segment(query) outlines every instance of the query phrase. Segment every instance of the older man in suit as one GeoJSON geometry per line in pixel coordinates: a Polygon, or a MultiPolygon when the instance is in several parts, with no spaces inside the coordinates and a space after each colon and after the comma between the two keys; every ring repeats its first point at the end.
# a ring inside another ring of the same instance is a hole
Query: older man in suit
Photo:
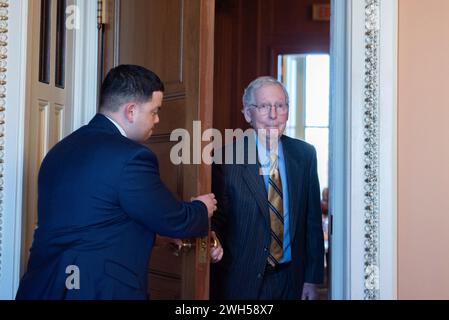
{"type": "Polygon", "coordinates": [[[103,83],[101,92],[100,111],[90,122],[61,141],[46,156],[41,166],[38,181],[38,227],[35,233],[27,271],[21,281],[16,299],[145,299],[147,295],[147,269],[156,233],[175,238],[183,238],[208,235],[208,219],[216,208],[216,201],[213,195],[201,195],[191,202],[177,201],[160,179],[156,155],[149,149],[141,144],[151,136],[153,128],[159,121],[158,113],[162,104],[164,86],[156,74],[142,67],[130,65],[122,65],[111,70],[103,83]]]}
{"type": "MultiPolygon", "coordinates": [[[[225,163],[214,165],[213,190],[220,205],[212,220],[212,227],[224,250],[223,260],[213,265],[211,283],[212,299],[317,299],[317,285],[323,281],[324,251],[316,154],[314,147],[302,141],[283,136],[288,118],[288,94],[283,84],[270,77],[260,77],[252,82],[245,91],[243,98],[245,120],[255,129],[255,133],[243,138],[244,152],[243,163],[239,164],[229,160],[236,160],[240,156],[226,157],[225,163]]],[[[238,153],[238,142],[225,148],[223,153],[227,154],[230,148],[234,148],[232,154],[238,153]]]]}

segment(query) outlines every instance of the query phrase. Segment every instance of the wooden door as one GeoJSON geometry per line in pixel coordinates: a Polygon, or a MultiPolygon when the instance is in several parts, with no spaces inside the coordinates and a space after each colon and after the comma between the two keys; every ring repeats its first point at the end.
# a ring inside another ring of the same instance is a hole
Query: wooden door
{"type": "MultiPolygon", "coordinates": [[[[210,167],[203,164],[197,165],[173,165],[170,160],[170,150],[177,142],[170,142],[170,133],[177,128],[185,128],[192,134],[194,120],[201,120],[203,131],[212,126],[213,76],[213,64],[214,0],[105,0],[103,4],[107,13],[101,36],[101,79],[114,66],[121,64],[137,64],[151,69],[160,76],[166,87],[160,121],[153,135],[146,144],[158,155],[161,176],[166,184],[180,199],[187,200],[196,195],[210,192],[211,178],[210,167]]],[[[172,247],[161,242],[153,250],[149,272],[149,289],[150,299],[207,299],[209,292],[209,238],[193,239],[194,245],[191,249],[187,248],[176,255],[172,247]]]]}
{"type": "Polygon", "coordinates": [[[34,231],[37,224],[37,179],[40,165],[47,152],[59,141],[72,131],[72,105],[67,100],[67,93],[69,89],[66,81],[69,77],[73,59],[72,53],[66,50],[67,37],[71,36],[66,29],[66,14],[67,0],[35,0],[29,2],[28,49],[28,77],[27,81],[28,89],[26,112],[25,147],[24,198],[23,232],[21,268],[23,273],[27,264],[29,252],[32,243],[34,231]]]}

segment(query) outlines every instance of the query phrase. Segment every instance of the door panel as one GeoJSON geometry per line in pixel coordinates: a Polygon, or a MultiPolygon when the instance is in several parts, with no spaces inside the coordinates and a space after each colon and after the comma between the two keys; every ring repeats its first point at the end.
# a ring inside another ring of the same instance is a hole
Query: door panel
{"type": "Polygon", "coordinates": [[[160,174],[162,179],[171,192],[177,195],[181,198],[183,194],[183,175],[184,167],[175,165],[170,161],[170,153],[171,149],[177,142],[169,141],[169,136],[159,135],[151,139],[151,145],[149,145],[152,151],[156,153],[158,158],[160,174]]]}
{"type": "MultiPolygon", "coordinates": [[[[170,160],[170,150],[177,142],[170,141],[170,133],[177,128],[185,128],[192,134],[194,120],[202,121],[204,130],[210,127],[212,122],[213,72],[213,41],[215,1],[209,0],[105,0],[108,17],[107,24],[103,26],[102,43],[103,48],[102,61],[104,75],[114,66],[120,64],[139,64],[152,70],[160,76],[166,87],[163,105],[160,115],[160,122],[156,127],[154,134],[145,144],[158,155],[160,173],[162,179],[173,193],[180,199],[187,200],[196,195],[210,192],[211,178],[210,166],[202,165],[173,165],[170,160]]],[[[194,246],[178,252],[164,238],[158,238],[157,244],[153,250],[149,269],[150,299],[207,299],[209,280],[209,241],[207,237],[203,239],[193,239],[194,246]]]]}
{"type": "Polygon", "coordinates": [[[130,63],[147,66],[153,66],[153,71],[159,75],[166,85],[166,95],[171,96],[177,93],[185,95],[185,88],[183,82],[184,72],[183,68],[184,54],[183,40],[185,33],[183,20],[185,12],[185,0],[146,1],[144,0],[131,0],[121,7],[120,54],[120,63],[130,63]]]}

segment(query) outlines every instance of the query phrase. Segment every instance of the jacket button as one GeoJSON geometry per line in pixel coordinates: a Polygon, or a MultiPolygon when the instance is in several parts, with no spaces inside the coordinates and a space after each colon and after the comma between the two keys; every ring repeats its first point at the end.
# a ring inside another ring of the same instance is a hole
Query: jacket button
{"type": "Polygon", "coordinates": [[[266,246],[264,249],[264,252],[267,252],[268,250],[268,248],[266,246]]]}
{"type": "Polygon", "coordinates": [[[258,279],[261,279],[262,278],[262,274],[260,272],[257,276],[258,279]]]}

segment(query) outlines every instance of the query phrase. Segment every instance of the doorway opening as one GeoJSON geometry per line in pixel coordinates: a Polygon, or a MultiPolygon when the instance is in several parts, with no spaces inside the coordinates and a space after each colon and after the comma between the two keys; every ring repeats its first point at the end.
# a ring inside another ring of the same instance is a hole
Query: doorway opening
{"type": "Polygon", "coordinates": [[[323,228],[323,232],[325,243],[325,280],[319,291],[321,300],[328,299],[328,290],[330,262],[328,258],[329,246],[328,190],[329,138],[329,128],[330,56],[326,54],[287,54],[278,56],[278,80],[284,83],[289,93],[289,117],[285,134],[290,137],[308,142],[315,147],[317,154],[317,167],[320,185],[323,228]]]}
{"type": "MultiPolygon", "coordinates": [[[[335,14],[331,16],[330,12],[336,10],[335,1],[321,0],[300,1],[296,0],[263,1],[253,0],[225,0],[216,2],[215,29],[214,109],[213,126],[223,132],[227,129],[247,129],[249,126],[242,114],[242,95],[247,85],[259,76],[272,76],[285,84],[290,97],[289,121],[286,130],[287,136],[303,140],[313,145],[317,150],[319,178],[322,191],[335,180],[333,166],[334,157],[331,149],[333,138],[333,119],[330,115],[330,80],[334,84],[330,69],[335,62],[331,46],[335,38],[331,41],[331,29],[335,30],[335,14]],[[332,161],[328,160],[331,154],[332,161]]],[[[320,299],[339,298],[332,293],[343,286],[331,284],[330,278],[335,281],[338,277],[327,277],[320,291],[320,299]]],[[[332,273],[342,260],[343,255],[338,254],[339,259],[334,265],[330,273],[330,262],[326,266],[326,274],[332,273]]],[[[343,246],[343,241],[333,241],[330,249],[343,246]]],[[[345,19],[343,11],[339,11],[339,19],[345,19]]]]}

